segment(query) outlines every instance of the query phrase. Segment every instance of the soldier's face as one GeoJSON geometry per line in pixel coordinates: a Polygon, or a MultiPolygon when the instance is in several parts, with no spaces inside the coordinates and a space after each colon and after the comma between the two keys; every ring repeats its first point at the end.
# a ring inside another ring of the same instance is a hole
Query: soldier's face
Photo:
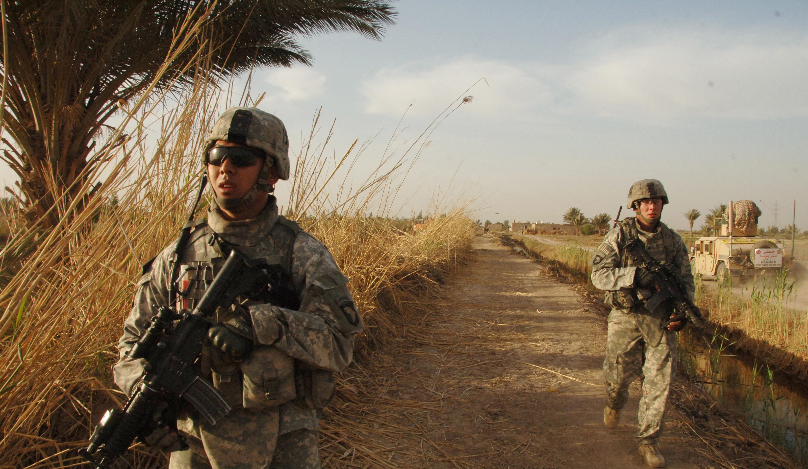
{"type": "Polygon", "coordinates": [[[660,219],[663,206],[662,198],[654,198],[652,199],[643,199],[638,204],[639,208],[635,210],[640,216],[649,222],[653,223],[660,219]]]}
{"type": "MultiPolygon", "coordinates": [[[[257,159],[251,166],[238,166],[231,161],[230,158],[225,158],[219,166],[208,164],[208,177],[217,196],[221,198],[239,198],[245,196],[252,188],[256,183],[264,161],[257,159]]],[[[220,140],[214,144],[218,147],[244,147],[246,146],[226,141],[220,140]]]]}

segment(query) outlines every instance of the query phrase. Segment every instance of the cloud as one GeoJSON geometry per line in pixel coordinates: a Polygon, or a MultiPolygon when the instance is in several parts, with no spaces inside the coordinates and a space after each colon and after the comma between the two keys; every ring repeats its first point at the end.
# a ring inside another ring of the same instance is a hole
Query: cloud
{"type": "Polygon", "coordinates": [[[473,104],[465,111],[479,114],[500,115],[513,111],[529,109],[550,99],[550,91],[546,84],[526,67],[501,61],[472,58],[463,58],[431,67],[418,63],[408,64],[400,67],[383,69],[361,82],[360,92],[365,99],[365,112],[400,117],[407,109],[410,104],[414,104],[407,114],[435,116],[457,98],[465,94],[473,96],[473,104]],[[472,90],[466,90],[473,85],[472,90]]]}
{"type": "Polygon", "coordinates": [[[578,108],[588,109],[597,114],[638,119],[677,120],[696,117],[759,120],[808,116],[808,95],[805,91],[805,84],[808,80],[808,36],[787,35],[782,32],[746,31],[660,30],[656,28],[622,30],[591,44],[586,58],[570,68],[567,84],[578,108]]]}
{"type": "Polygon", "coordinates": [[[266,76],[265,81],[275,88],[275,93],[270,92],[268,97],[275,100],[282,100],[287,102],[300,101],[304,101],[324,95],[326,90],[325,88],[326,76],[310,67],[300,66],[295,66],[290,68],[282,67],[272,69],[266,76]]]}
{"type": "Polygon", "coordinates": [[[510,116],[523,121],[539,116],[552,119],[561,116],[602,117],[660,124],[691,122],[701,119],[722,119],[749,121],[808,117],[808,93],[804,92],[808,77],[808,36],[803,32],[757,29],[735,30],[645,25],[616,31],[592,40],[553,62],[546,59],[520,62],[474,57],[459,58],[436,65],[419,62],[380,70],[360,83],[360,93],[364,98],[364,109],[369,114],[399,117],[406,111],[411,115],[435,116],[472,85],[478,83],[467,94],[474,96],[473,103],[463,112],[490,117],[510,116]]]}

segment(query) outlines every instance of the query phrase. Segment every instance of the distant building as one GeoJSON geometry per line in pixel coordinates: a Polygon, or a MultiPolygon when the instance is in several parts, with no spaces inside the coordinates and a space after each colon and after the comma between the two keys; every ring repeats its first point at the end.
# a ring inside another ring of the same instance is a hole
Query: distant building
{"type": "Polygon", "coordinates": [[[536,233],[540,235],[557,234],[569,234],[573,235],[576,234],[576,230],[574,226],[567,224],[543,223],[536,223],[535,226],[536,233]]]}
{"type": "Polygon", "coordinates": [[[526,222],[526,223],[521,222],[513,221],[510,227],[511,232],[516,233],[521,233],[523,234],[528,232],[535,228],[535,223],[526,222]]]}

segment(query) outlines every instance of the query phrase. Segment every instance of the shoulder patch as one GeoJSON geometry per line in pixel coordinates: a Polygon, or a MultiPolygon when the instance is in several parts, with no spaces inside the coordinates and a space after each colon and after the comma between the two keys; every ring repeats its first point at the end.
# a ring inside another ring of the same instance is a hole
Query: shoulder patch
{"type": "Polygon", "coordinates": [[[355,305],[353,301],[348,300],[343,302],[339,305],[346,319],[350,324],[354,326],[358,326],[360,322],[360,317],[355,305]]]}

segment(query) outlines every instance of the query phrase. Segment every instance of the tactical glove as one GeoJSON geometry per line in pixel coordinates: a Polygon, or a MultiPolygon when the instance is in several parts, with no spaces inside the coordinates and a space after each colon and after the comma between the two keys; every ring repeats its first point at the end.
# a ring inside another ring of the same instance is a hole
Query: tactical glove
{"type": "Polygon", "coordinates": [[[643,268],[638,267],[635,272],[634,280],[635,286],[640,288],[651,289],[657,285],[657,278],[656,274],[643,268]]]}
{"type": "Polygon", "coordinates": [[[208,332],[208,336],[212,344],[217,348],[235,360],[242,360],[247,357],[253,348],[254,340],[254,333],[252,324],[249,313],[246,307],[240,305],[236,305],[235,310],[235,314],[230,318],[211,327],[208,332]]]}

